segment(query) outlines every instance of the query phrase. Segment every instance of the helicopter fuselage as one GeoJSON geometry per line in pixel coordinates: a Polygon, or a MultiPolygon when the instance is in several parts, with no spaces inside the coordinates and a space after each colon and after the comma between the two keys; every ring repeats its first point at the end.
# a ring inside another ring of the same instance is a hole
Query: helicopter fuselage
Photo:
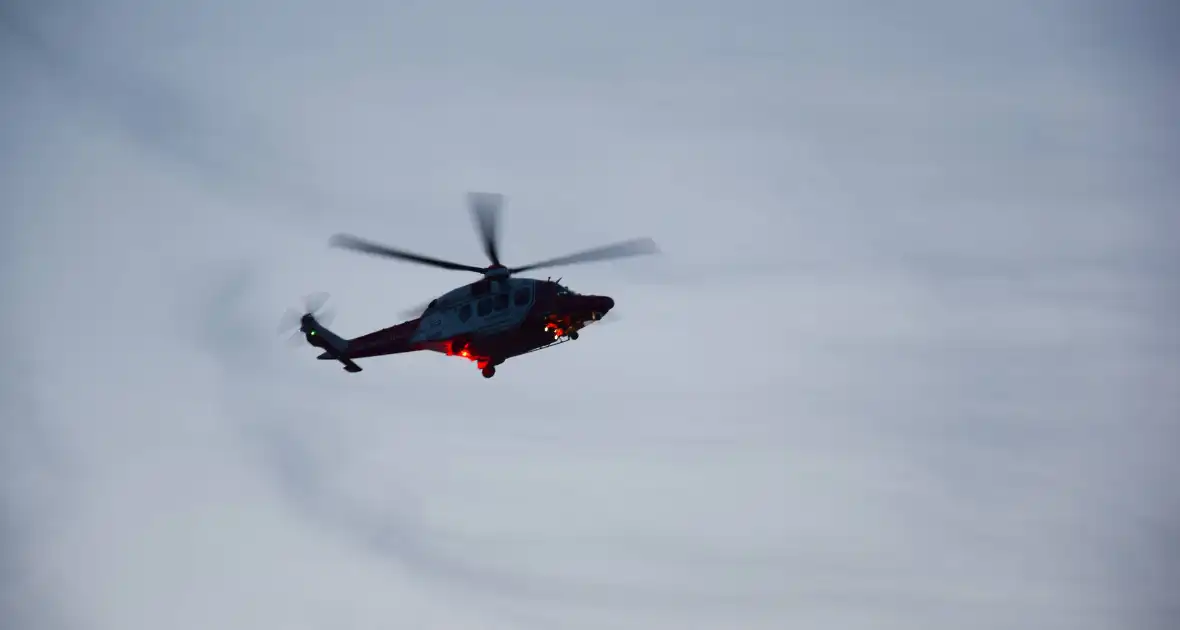
{"type": "MultiPolygon", "coordinates": [[[[576,339],[579,329],[599,319],[614,307],[611,297],[579,294],[553,281],[510,277],[506,278],[485,278],[449,292],[435,299],[418,318],[347,341],[342,347],[319,356],[326,360],[354,359],[427,350],[476,361],[483,370],[509,359],[569,339],[576,339]]],[[[317,345],[322,340],[310,334],[307,341],[317,345]]]]}
{"type": "Polygon", "coordinates": [[[346,234],[336,234],[328,241],[334,246],[365,254],[442,269],[478,273],[483,278],[437,297],[416,318],[347,341],[326,328],[315,317],[315,309],[309,306],[305,315],[299,318],[301,330],[310,344],[325,351],[317,358],[339,361],[349,373],[363,371],[352,359],[428,350],[459,356],[477,362],[487,379],[495,375],[495,367],[506,359],[578,337],[578,330],[603,316],[615,306],[611,297],[579,294],[554,281],[516,277],[520,273],[561,266],[587,263],[658,253],[657,245],[649,238],[636,238],[520,266],[505,266],[499,258],[498,225],[503,196],[496,193],[470,192],[467,199],[489,266],[481,267],[410,252],[346,234]]]}

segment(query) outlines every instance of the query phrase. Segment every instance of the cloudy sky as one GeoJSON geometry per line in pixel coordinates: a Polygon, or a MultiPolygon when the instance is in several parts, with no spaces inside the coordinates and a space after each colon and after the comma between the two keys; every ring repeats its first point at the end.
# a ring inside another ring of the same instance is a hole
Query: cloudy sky
{"type": "Polygon", "coordinates": [[[200,2],[8,0],[0,5],[0,190],[5,363],[0,388],[0,627],[14,630],[772,628],[1166,628],[1178,618],[1180,499],[1171,451],[1180,435],[1180,340],[1176,332],[1177,85],[1174,6],[1080,0],[745,2],[200,2]],[[432,354],[370,360],[353,376],[274,335],[279,315],[313,290],[332,293],[338,333],[353,336],[395,323],[397,312],[472,278],[329,250],[327,236],[342,230],[478,265],[482,257],[463,203],[469,189],[506,194],[503,255],[511,265],[635,235],[657,238],[663,257],[558,270],[575,290],[613,295],[620,318],[572,344],[508,362],[488,382],[469,364],[432,354]]]}

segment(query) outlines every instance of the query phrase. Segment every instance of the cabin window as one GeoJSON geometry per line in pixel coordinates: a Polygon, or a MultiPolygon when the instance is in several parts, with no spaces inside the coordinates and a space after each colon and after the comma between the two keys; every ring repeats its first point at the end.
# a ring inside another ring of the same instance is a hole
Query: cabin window
{"type": "Polygon", "coordinates": [[[465,304],[460,307],[458,312],[458,316],[461,322],[465,322],[469,320],[472,315],[473,309],[471,304],[465,304]]]}
{"type": "Polygon", "coordinates": [[[514,303],[518,306],[527,306],[531,297],[531,290],[526,287],[517,290],[514,295],[514,303]]]}
{"type": "Polygon", "coordinates": [[[489,315],[492,311],[493,307],[493,300],[489,296],[478,301],[477,312],[481,317],[489,315]]]}
{"type": "Polygon", "coordinates": [[[495,310],[504,310],[508,308],[509,302],[509,297],[507,293],[497,294],[494,298],[494,306],[495,310]]]}

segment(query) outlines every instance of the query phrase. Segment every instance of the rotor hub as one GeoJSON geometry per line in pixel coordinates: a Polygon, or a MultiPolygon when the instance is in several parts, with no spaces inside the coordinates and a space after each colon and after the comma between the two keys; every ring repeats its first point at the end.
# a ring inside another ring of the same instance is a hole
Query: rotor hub
{"type": "Polygon", "coordinates": [[[484,276],[487,278],[505,278],[511,275],[511,270],[503,265],[498,265],[492,264],[484,270],[484,276]]]}

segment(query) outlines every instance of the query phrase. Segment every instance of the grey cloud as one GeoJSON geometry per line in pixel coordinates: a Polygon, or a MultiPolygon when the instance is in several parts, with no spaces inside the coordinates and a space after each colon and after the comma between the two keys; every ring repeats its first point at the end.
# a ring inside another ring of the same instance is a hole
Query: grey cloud
{"type": "Polygon", "coordinates": [[[5,341],[1,571],[4,627],[645,627],[1166,627],[1177,612],[1168,587],[1175,577],[1177,395],[1173,221],[1175,144],[1161,130],[1174,89],[1144,18],[1101,22],[1115,10],[1097,3],[871,4],[680,3],[675,9],[631,4],[474,6],[228,2],[181,8],[120,1],[97,4],[9,3],[1,68],[5,84],[3,146],[5,341]],[[461,198],[467,189],[497,189],[508,195],[504,256],[521,262],[642,233],[657,237],[666,257],[566,271],[571,286],[614,295],[623,318],[573,344],[511,362],[493,382],[440,356],[373,359],[355,376],[273,336],[279,314],[310,290],[331,291],[339,331],[352,335],[388,325],[395,312],[468,279],[328,251],[326,236],[345,230],[455,258],[479,259],[461,198]]]}
{"type": "MultiPolygon", "coordinates": [[[[133,59],[120,59],[119,47],[106,47],[89,32],[78,30],[79,23],[101,28],[106,13],[100,6],[86,3],[70,6],[34,3],[17,3],[0,10],[0,23],[12,61],[28,74],[49,79],[59,98],[85,104],[83,113],[104,118],[133,141],[180,166],[186,176],[200,180],[204,186],[267,204],[282,203],[283,214],[301,217],[322,213],[329,207],[314,183],[289,150],[266,137],[265,120],[235,109],[232,100],[222,98],[199,102],[176,83],[172,73],[148,73],[133,59]]],[[[115,33],[125,37],[127,23],[115,33]]]]}

